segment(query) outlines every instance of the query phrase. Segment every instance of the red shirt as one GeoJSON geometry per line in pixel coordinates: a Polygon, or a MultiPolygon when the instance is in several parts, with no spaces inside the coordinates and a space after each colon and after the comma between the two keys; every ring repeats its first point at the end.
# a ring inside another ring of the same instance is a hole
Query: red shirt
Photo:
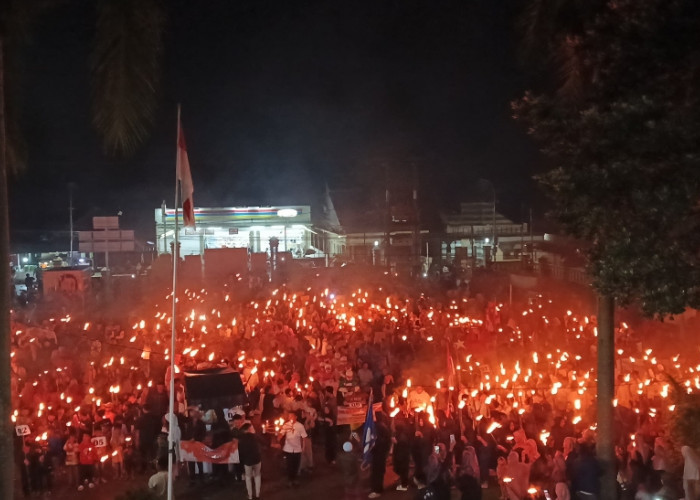
{"type": "Polygon", "coordinates": [[[92,449],[92,443],[88,441],[89,442],[81,442],[78,448],[79,454],[79,463],[82,465],[94,465],[94,455],[92,449]]]}

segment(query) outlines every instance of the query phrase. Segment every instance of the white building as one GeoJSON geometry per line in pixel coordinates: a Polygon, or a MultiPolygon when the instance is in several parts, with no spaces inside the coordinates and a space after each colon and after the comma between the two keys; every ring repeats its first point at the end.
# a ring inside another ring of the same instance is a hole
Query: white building
{"type": "MultiPolygon", "coordinates": [[[[278,252],[291,252],[294,258],[325,256],[315,245],[319,242],[311,221],[311,208],[305,204],[293,206],[202,208],[195,208],[195,228],[182,228],[182,215],[180,211],[178,221],[179,239],[182,256],[193,255],[203,255],[205,249],[220,248],[246,248],[251,252],[270,252],[270,239],[275,237],[279,241],[278,252]]],[[[162,208],[155,209],[157,247],[159,254],[170,252],[174,238],[175,210],[162,208]]]]}

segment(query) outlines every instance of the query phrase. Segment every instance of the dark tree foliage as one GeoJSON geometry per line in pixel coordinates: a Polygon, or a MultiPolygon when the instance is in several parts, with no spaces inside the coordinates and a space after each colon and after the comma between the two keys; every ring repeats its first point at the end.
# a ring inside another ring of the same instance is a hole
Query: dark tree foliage
{"type": "Polygon", "coordinates": [[[648,314],[660,316],[680,313],[687,307],[700,307],[700,4],[697,0],[616,0],[599,3],[597,10],[548,34],[553,52],[542,51],[543,58],[558,65],[560,81],[549,90],[529,92],[513,104],[515,118],[527,124],[529,133],[542,145],[544,153],[552,158],[556,166],[538,178],[555,203],[554,215],[568,234],[587,242],[588,267],[597,290],[624,305],[636,302],[648,314]]]}

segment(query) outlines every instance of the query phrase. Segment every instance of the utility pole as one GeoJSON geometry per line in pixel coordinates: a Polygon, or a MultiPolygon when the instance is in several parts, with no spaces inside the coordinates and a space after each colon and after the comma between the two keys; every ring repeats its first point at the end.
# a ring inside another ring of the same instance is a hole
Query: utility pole
{"type": "Polygon", "coordinates": [[[166,203],[163,199],[161,206],[161,212],[163,228],[162,238],[163,240],[163,254],[166,254],[168,250],[167,245],[167,234],[166,211],[166,203]]]}
{"type": "Polygon", "coordinates": [[[73,220],[73,192],[75,185],[73,182],[68,183],[69,193],[69,237],[70,241],[69,248],[69,262],[72,266],[73,258],[74,229],[73,220]]]}
{"type": "Polygon", "coordinates": [[[534,267],[535,263],[534,240],[533,225],[533,215],[532,208],[529,209],[530,241],[530,253],[532,261],[532,264],[534,267]]]}
{"type": "Polygon", "coordinates": [[[521,238],[520,255],[520,259],[521,269],[524,269],[524,248],[525,234],[524,229],[522,225],[522,220],[524,217],[523,211],[524,209],[524,205],[521,205],[520,216],[520,234],[521,238]]]}
{"type": "Polygon", "coordinates": [[[492,182],[489,181],[491,186],[493,198],[492,203],[492,263],[495,263],[496,259],[496,197],[495,188],[492,182]]]}
{"type": "Polygon", "coordinates": [[[385,164],[385,236],[384,234],[385,244],[384,256],[388,270],[392,269],[391,268],[390,235],[391,214],[389,180],[389,169],[388,164],[385,164]]]}
{"type": "Polygon", "coordinates": [[[417,199],[417,192],[418,178],[417,169],[414,163],[413,170],[413,188],[412,192],[413,218],[414,228],[413,235],[412,262],[412,272],[416,271],[420,274],[420,271],[417,271],[419,269],[421,248],[420,245],[420,236],[419,213],[417,199]]]}

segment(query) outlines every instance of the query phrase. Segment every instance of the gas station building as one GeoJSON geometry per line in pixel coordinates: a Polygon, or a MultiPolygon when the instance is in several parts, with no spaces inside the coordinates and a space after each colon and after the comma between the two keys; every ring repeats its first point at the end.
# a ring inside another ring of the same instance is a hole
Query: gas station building
{"type": "MultiPolygon", "coordinates": [[[[270,239],[277,238],[279,252],[290,252],[293,258],[297,259],[341,254],[344,249],[344,237],[313,226],[310,205],[256,207],[195,208],[195,228],[183,227],[181,211],[178,216],[178,241],[180,245],[180,255],[184,257],[191,255],[204,255],[205,249],[236,248],[247,248],[251,253],[270,252],[270,239]]],[[[157,248],[159,254],[170,253],[174,239],[175,221],[175,210],[162,207],[155,209],[157,248]]]]}

